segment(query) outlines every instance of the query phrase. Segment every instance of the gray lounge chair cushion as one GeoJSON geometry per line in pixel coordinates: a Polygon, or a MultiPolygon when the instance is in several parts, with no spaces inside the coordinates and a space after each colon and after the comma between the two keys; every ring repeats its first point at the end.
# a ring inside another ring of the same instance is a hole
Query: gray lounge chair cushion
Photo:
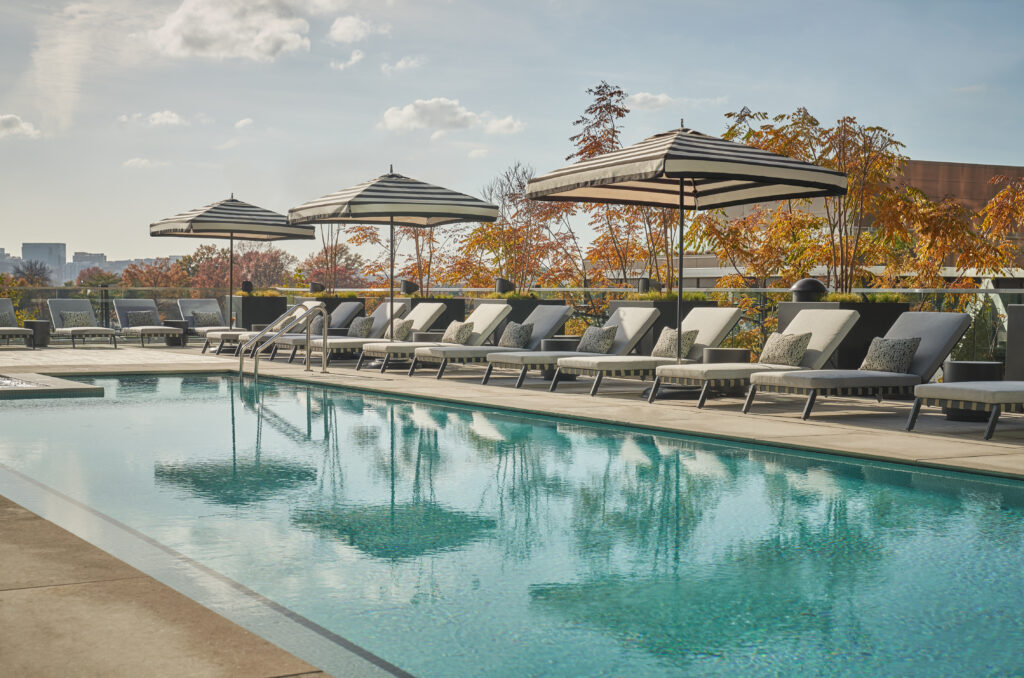
{"type": "Polygon", "coordinates": [[[419,359],[436,362],[446,359],[453,361],[481,361],[489,355],[504,352],[523,352],[522,347],[471,346],[449,345],[436,344],[431,346],[420,346],[415,351],[415,356],[419,359]]]}
{"type": "Polygon", "coordinates": [[[205,328],[223,326],[224,322],[219,311],[215,312],[211,311],[193,311],[191,314],[194,322],[193,324],[195,328],[205,328]]]}
{"type": "Polygon", "coordinates": [[[534,327],[532,323],[524,323],[508,322],[498,343],[498,347],[507,348],[525,348],[530,341],[534,327]]]}
{"type": "Polygon", "coordinates": [[[466,319],[466,323],[473,323],[473,330],[469,338],[460,343],[471,346],[483,345],[494,333],[511,311],[511,306],[504,304],[480,304],[466,319]]]}
{"type": "Polygon", "coordinates": [[[523,324],[532,324],[534,328],[529,341],[525,348],[530,349],[536,349],[543,340],[552,338],[574,311],[571,306],[562,305],[537,305],[524,320],[523,324]]]}
{"type": "MultiPolygon", "coordinates": [[[[580,356],[579,351],[520,351],[498,352],[493,350],[487,353],[487,361],[499,365],[504,365],[518,368],[526,365],[539,366],[549,366],[557,364],[559,359],[580,356]]],[[[591,354],[595,358],[604,354],[591,354]]]]}
{"type": "Polygon", "coordinates": [[[689,355],[691,349],[700,331],[696,329],[684,331],[680,338],[679,331],[671,328],[664,327],[650,355],[656,358],[675,358],[677,354],[684,357],[689,355]],[[680,343],[677,349],[677,341],[680,343]]]}
{"type": "MultiPolygon", "coordinates": [[[[699,361],[703,359],[703,349],[710,347],[718,347],[741,318],[743,313],[740,309],[727,307],[697,307],[690,310],[683,319],[681,326],[683,332],[696,329],[698,333],[688,353],[682,354],[693,361],[699,361]]],[[[673,351],[672,357],[676,356],[673,351]]]]}
{"type": "Polygon", "coordinates": [[[804,355],[812,337],[812,332],[798,334],[788,334],[772,333],[766,341],[758,362],[767,364],[797,366],[801,364],[804,355]]]}
{"type": "Polygon", "coordinates": [[[658,376],[665,378],[684,378],[702,381],[713,380],[724,380],[749,379],[753,374],[770,371],[792,372],[795,367],[787,365],[775,365],[760,363],[738,363],[683,364],[679,365],[671,364],[658,367],[656,372],[658,376]]]}
{"type": "Polygon", "coordinates": [[[96,323],[92,314],[84,311],[60,311],[60,317],[62,322],[62,326],[66,328],[80,328],[95,327],[96,323]]]}
{"type": "Polygon", "coordinates": [[[930,380],[963,335],[970,323],[970,315],[963,313],[941,312],[904,312],[895,322],[885,336],[887,338],[902,338],[921,337],[921,342],[908,372],[920,376],[922,382],[930,380]]]}
{"type": "MultiPolygon", "coordinates": [[[[676,364],[676,359],[672,357],[638,356],[634,355],[621,356],[611,355],[594,355],[566,357],[559,359],[557,363],[559,368],[584,370],[596,372],[652,372],[661,365],[671,365],[676,364]]],[[[684,362],[692,362],[688,359],[683,358],[684,362]]]]}
{"type": "Polygon", "coordinates": [[[358,301],[353,302],[345,302],[339,303],[329,315],[328,327],[331,329],[341,329],[350,327],[351,323],[363,309],[363,303],[358,301]]]}
{"type": "Polygon", "coordinates": [[[861,370],[799,370],[795,371],[771,372],[761,372],[753,374],[750,379],[752,384],[759,385],[811,389],[912,386],[920,383],[920,378],[912,374],[901,374],[861,370]]]}
{"type": "Polygon", "coordinates": [[[440,343],[464,345],[469,339],[473,331],[474,322],[468,322],[452,321],[442,336],[440,343]]]}
{"type": "Polygon", "coordinates": [[[374,317],[366,316],[352,320],[348,329],[348,336],[356,338],[366,338],[370,336],[374,325],[374,317]]]}
{"type": "Polygon", "coordinates": [[[784,330],[783,334],[798,334],[811,332],[812,336],[800,364],[801,368],[818,369],[822,368],[859,319],[859,313],[854,310],[830,309],[806,309],[799,312],[784,330]]]}
{"type": "Polygon", "coordinates": [[[990,404],[1001,404],[1024,403],[1024,381],[975,381],[969,382],[935,383],[921,384],[915,387],[914,391],[915,397],[963,401],[990,404]]]}
{"type": "Polygon", "coordinates": [[[607,354],[611,349],[618,330],[618,325],[607,325],[603,327],[588,327],[583,334],[578,346],[578,352],[585,353],[607,354]]]}
{"type": "Polygon", "coordinates": [[[154,312],[147,310],[142,311],[129,311],[125,313],[126,325],[125,329],[134,327],[149,326],[156,326],[161,324],[159,319],[154,312]]]}
{"type": "Polygon", "coordinates": [[[0,327],[7,328],[12,328],[17,327],[17,322],[14,313],[5,310],[0,312],[0,327]]]}

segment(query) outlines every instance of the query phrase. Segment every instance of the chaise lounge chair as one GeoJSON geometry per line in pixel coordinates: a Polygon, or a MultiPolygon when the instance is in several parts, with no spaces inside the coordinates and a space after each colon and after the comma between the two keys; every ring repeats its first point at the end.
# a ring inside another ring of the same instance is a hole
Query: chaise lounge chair
{"type": "Polygon", "coordinates": [[[181,328],[162,325],[155,300],[151,299],[114,299],[113,305],[121,330],[122,337],[139,337],[140,345],[144,347],[146,338],[176,336],[182,336],[186,331],[181,328]]]}
{"type": "Polygon", "coordinates": [[[47,303],[54,335],[68,337],[72,340],[72,349],[77,346],[76,339],[84,340],[88,337],[105,337],[117,348],[116,331],[110,328],[99,327],[90,301],[86,299],[48,299],[47,303]]]}
{"type": "Polygon", "coordinates": [[[9,344],[10,338],[19,338],[25,340],[27,346],[33,349],[36,349],[33,330],[21,327],[17,325],[17,318],[13,304],[10,298],[0,298],[0,338],[4,338],[9,344]]]}
{"type": "Polygon", "coordinates": [[[660,313],[657,309],[637,307],[620,307],[615,310],[606,321],[605,326],[616,326],[617,330],[611,348],[607,354],[572,351],[534,351],[492,352],[487,355],[488,366],[481,383],[487,384],[495,368],[513,369],[520,371],[514,388],[520,388],[529,370],[549,371],[556,367],[559,359],[570,357],[622,356],[629,353],[651,328],[660,313]]]}
{"type": "MultiPolygon", "coordinates": [[[[328,361],[336,358],[349,359],[360,357],[363,346],[369,343],[380,341],[390,326],[389,319],[390,305],[386,299],[376,307],[370,317],[373,323],[366,337],[344,336],[311,339],[311,350],[325,350],[329,351],[328,361]],[[323,346],[326,339],[326,349],[323,346]]],[[[418,313],[412,326],[417,327],[428,321],[431,325],[444,311],[431,304],[420,304],[417,308],[424,306],[429,307],[418,313]]],[[[411,301],[407,299],[397,299],[394,305],[395,320],[406,318],[411,308],[411,301]]]]}
{"type": "MultiPolygon", "coordinates": [[[[218,331],[211,331],[207,333],[207,339],[210,343],[219,342],[215,354],[220,354],[226,345],[233,345],[236,356],[244,345],[259,335],[262,330],[256,331],[237,329],[218,331]]],[[[267,339],[283,329],[293,320],[311,308],[323,302],[317,301],[305,301],[294,305],[286,310],[286,312],[269,324],[266,332],[263,336],[267,339]]],[[[260,347],[256,346],[252,350],[253,355],[260,347]]]]}
{"type": "MultiPolygon", "coordinates": [[[[233,329],[226,323],[219,303],[216,299],[208,298],[202,299],[182,298],[177,300],[178,309],[182,319],[189,322],[189,331],[205,339],[210,332],[221,331],[229,331],[233,329]]],[[[204,343],[202,353],[206,352],[210,345],[208,338],[204,343]]]]}
{"type": "Polygon", "coordinates": [[[652,377],[659,366],[668,365],[677,366],[702,360],[704,348],[718,346],[742,317],[741,309],[731,308],[697,307],[689,311],[680,325],[680,331],[684,333],[696,330],[698,334],[686,355],[678,364],[673,352],[673,357],[645,356],[611,355],[576,356],[561,358],[557,361],[556,377],[552,381],[552,391],[556,388],[559,376],[567,374],[594,377],[590,395],[596,395],[604,377],[636,377],[643,381],[652,377]]]}
{"type": "Polygon", "coordinates": [[[922,405],[987,412],[989,416],[984,435],[985,440],[991,439],[1000,416],[1003,412],[1024,413],[1024,381],[975,381],[968,382],[930,383],[918,385],[914,390],[915,400],[906,427],[907,432],[914,429],[922,405]]]}
{"type": "Polygon", "coordinates": [[[499,352],[520,352],[524,350],[536,350],[543,340],[551,338],[572,314],[573,308],[567,305],[538,305],[523,321],[522,325],[531,324],[533,329],[527,344],[521,348],[493,346],[469,346],[463,345],[441,346],[425,346],[416,349],[409,372],[411,376],[419,363],[440,363],[435,377],[441,379],[448,364],[457,364],[486,363],[488,354],[499,352]]]}
{"type": "Polygon", "coordinates": [[[696,406],[702,409],[713,389],[749,387],[751,376],[756,373],[776,371],[790,372],[795,369],[806,370],[818,370],[823,367],[855,324],[860,315],[857,311],[833,309],[808,309],[798,312],[782,334],[798,334],[811,333],[811,338],[798,367],[765,363],[727,363],[678,365],[672,364],[659,366],[656,371],[656,378],[649,397],[649,402],[653,402],[659,387],[664,384],[674,384],[688,386],[701,386],[701,391],[696,406]]]}
{"type": "Polygon", "coordinates": [[[480,346],[494,333],[511,310],[511,306],[504,304],[481,304],[466,318],[465,323],[472,323],[472,331],[464,344],[434,341],[423,342],[419,341],[407,341],[370,343],[364,346],[358,369],[365,357],[382,359],[380,371],[384,373],[392,360],[414,359],[416,349],[429,347],[480,346]]]}
{"type": "MultiPolygon", "coordinates": [[[[330,335],[332,331],[347,330],[352,321],[363,311],[363,302],[359,301],[340,302],[328,316],[326,333],[324,330],[322,318],[315,318],[311,324],[310,342],[314,339],[322,339],[324,334],[330,335]]],[[[290,347],[289,363],[293,362],[299,348],[307,349],[307,334],[303,331],[285,334],[276,341],[271,354],[271,359],[275,358],[280,347],[290,347]]]]}
{"type": "Polygon", "coordinates": [[[862,370],[812,370],[757,373],[751,376],[751,385],[742,411],[748,413],[757,391],[806,395],[807,399],[802,416],[805,420],[809,417],[818,395],[831,396],[873,396],[880,402],[884,396],[911,396],[916,386],[929,381],[966,331],[970,323],[970,316],[964,313],[926,312],[904,312],[895,322],[885,335],[886,339],[920,338],[920,343],[912,359],[908,373],[902,373],[862,370]]]}

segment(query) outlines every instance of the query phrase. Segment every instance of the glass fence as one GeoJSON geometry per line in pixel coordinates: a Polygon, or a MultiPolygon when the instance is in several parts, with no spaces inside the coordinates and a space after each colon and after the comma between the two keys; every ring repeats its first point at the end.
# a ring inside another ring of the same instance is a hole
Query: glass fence
{"type": "MultiPolygon", "coordinates": [[[[1007,324],[1011,306],[1024,304],[1024,289],[990,289],[956,290],[946,289],[906,290],[857,289],[850,295],[830,295],[828,303],[838,307],[856,309],[863,316],[891,316],[903,311],[956,311],[968,313],[972,318],[971,326],[952,356],[962,360],[1003,360],[1006,352],[1007,324]]],[[[17,287],[0,290],[0,296],[11,297],[19,321],[38,319],[49,320],[47,299],[88,299],[100,326],[118,328],[113,302],[117,299],[146,298],[155,299],[160,315],[165,319],[181,319],[177,304],[180,298],[213,298],[219,301],[224,317],[228,317],[227,292],[225,288],[112,287],[17,287]]],[[[723,345],[750,348],[756,354],[769,334],[795,312],[790,292],[774,288],[747,288],[739,289],[696,288],[684,290],[684,302],[687,306],[708,305],[738,306],[744,310],[744,317],[723,345]]],[[[639,294],[632,288],[546,288],[532,289],[529,295],[512,295],[512,299],[528,305],[531,298],[562,301],[573,306],[574,314],[564,331],[569,334],[579,334],[587,325],[603,323],[616,305],[627,304],[654,306],[667,318],[675,316],[675,297],[652,294],[639,294]]],[[[484,298],[496,296],[491,288],[433,288],[431,298],[464,298],[468,313],[484,298]]],[[[386,298],[386,290],[379,288],[338,290],[322,298],[357,298],[365,302],[368,313],[386,298]]],[[[280,288],[267,294],[279,305],[289,305],[311,296],[308,290],[280,288]]],[[[232,307],[241,325],[249,325],[241,317],[242,297],[236,297],[232,307]]],[[[247,299],[246,304],[260,303],[258,295],[247,299]]]]}

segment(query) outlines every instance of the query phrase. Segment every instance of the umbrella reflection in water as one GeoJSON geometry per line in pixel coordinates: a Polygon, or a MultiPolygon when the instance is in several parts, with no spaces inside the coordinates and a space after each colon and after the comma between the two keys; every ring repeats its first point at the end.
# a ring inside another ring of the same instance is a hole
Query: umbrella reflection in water
{"type": "MultiPolygon", "coordinates": [[[[461,548],[484,537],[498,525],[493,519],[446,507],[435,499],[431,488],[426,499],[421,496],[420,468],[426,460],[428,484],[432,485],[432,459],[435,455],[418,444],[415,459],[416,476],[413,485],[413,495],[411,501],[399,501],[397,493],[395,405],[389,405],[389,461],[388,465],[389,501],[385,504],[348,505],[338,504],[295,511],[292,518],[295,524],[331,538],[338,539],[373,557],[394,562],[461,548]]],[[[403,428],[403,442],[407,441],[410,428],[420,434],[429,433],[436,449],[436,430],[425,431],[408,426],[415,421],[422,421],[426,412],[413,410],[403,428]]],[[[436,426],[436,420],[430,419],[431,424],[436,426]]]]}

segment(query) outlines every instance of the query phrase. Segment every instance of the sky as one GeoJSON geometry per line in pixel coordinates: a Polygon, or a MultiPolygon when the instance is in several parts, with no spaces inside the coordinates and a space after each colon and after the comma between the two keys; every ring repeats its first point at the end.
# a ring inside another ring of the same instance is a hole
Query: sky
{"type": "MultiPolygon", "coordinates": [[[[1024,98],[1024,1],[918,2],[739,0],[520,0],[515,2],[480,0],[87,0],[80,2],[5,0],[0,7],[0,247],[19,255],[21,242],[67,242],[69,251],[104,252],[113,259],[183,254],[195,248],[197,241],[148,237],[148,223],[231,195],[278,212],[393,169],[405,175],[475,195],[506,167],[519,160],[541,173],[566,165],[573,123],[590,101],[586,90],[604,80],[631,94],[622,139],[627,145],[680,124],[717,135],[726,129],[724,114],[744,107],[780,114],[803,106],[825,123],[847,114],[894,131],[912,159],[1024,166],[1024,137],[1019,130],[1024,98]]],[[[298,257],[307,255],[314,242],[282,244],[298,257]]]]}

